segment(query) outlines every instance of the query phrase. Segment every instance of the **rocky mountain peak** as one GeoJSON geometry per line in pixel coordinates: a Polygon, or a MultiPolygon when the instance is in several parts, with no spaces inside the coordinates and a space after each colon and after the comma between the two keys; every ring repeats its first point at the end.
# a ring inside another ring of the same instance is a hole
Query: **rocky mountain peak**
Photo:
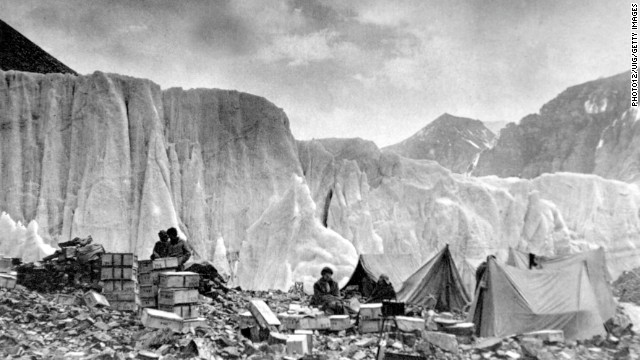
{"type": "Polygon", "coordinates": [[[457,173],[465,173],[470,171],[478,157],[479,153],[491,147],[495,139],[495,135],[480,121],[444,113],[412,136],[399,143],[383,148],[383,151],[393,152],[408,158],[433,160],[457,173]]]}
{"type": "Polygon", "coordinates": [[[6,23],[0,20],[0,70],[12,70],[39,73],[65,73],[77,75],[76,72],[52,56],[6,23]]]}
{"type": "Polygon", "coordinates": [[[640,173],[640,164],[637,160],[638,154],[636,143],[640,140],[640,129],[635,126],[635,114],[630,107],[629,72],[591,81],[568,88],[543,106],[538,114],[527,115],[516,125],[508,126],[502,130],[501,135],[495,146],[482,154],[473,175],[496,175],[506,177],[515,176],[527,178],[533,178],[545,173],[562,171],[566,172],[593,173],[606,177],[629,181],[635,181],[640,173]]]}

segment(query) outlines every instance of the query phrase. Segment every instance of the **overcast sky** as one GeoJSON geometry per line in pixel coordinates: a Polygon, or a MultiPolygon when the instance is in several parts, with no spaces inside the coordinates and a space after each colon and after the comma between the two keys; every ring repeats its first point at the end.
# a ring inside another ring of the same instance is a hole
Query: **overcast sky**
{"type": "Polygon", "coordinates": [[[407,138],[444,112],[487,121],[517,121],[527,114],[537,112],[541,106],[569,86],[629,70],[629,1],[561,0],[376,1],[342,0],[116,1],[88,0],[66,1],[0,0],[0,18],[74,70],[84,74],[98,70],[151,79],[165,88],[178,86],[234,89],[263,96],[285,110],[291,121],[291,129],[297,139],[332,137],[361,137],[385,146],[407,138]]]}

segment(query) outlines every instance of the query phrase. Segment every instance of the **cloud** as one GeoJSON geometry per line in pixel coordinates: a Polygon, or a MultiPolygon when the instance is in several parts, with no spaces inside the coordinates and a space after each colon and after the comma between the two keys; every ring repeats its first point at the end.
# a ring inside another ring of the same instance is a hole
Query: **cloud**
{"type": "Polygon", "coordinates": [[[64,0],[0,0],[2,19],[75,70],[85,74],[98,70],[148,78],[164,86],[231,88],[264,96],[289,113],[295,137],[341,136],[370,138],[385,146],[410,135],[444,112],[487,120],[517,120],[532,112],[568,86],[627,70],[626,50],[628,6],[622,3],[593,0],[532,1],[528,0],[440,1],[407,0],[392,2],[384,0],[200,0],[179,1],[159,0],[64,0]]]}
{"type": "Polygon", "coordinates": [[[304,35],[286,35],[275,38],[272,45],[262,49],[258,55],[259,58],[267,62],[272,62],[284,60],[291,66],[307,65],[311,62],[317,62],[327,60],[334,58],[334,51],[336,44],[337,33],[326,30],[304,35]]]}

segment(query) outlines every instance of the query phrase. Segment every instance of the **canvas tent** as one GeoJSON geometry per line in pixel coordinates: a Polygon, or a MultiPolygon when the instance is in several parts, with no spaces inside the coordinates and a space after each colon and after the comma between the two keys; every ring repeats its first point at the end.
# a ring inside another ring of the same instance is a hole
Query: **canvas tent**
{"type": "Polygon", "coordinates": [[[421,267],[405,281],[402,287],[398,292],[398,300],[417,305],[426,305],[430,295],[434,297],[437,302],[435,308],[438,311],[450,311],[455,310],[462,311],[469,302],[469,297],[463,285],[462,280],[450,253],[448,245],[421,267]]]}
{"type": "Polygon", "coordinates": [[[373,289],[381,274],[386,274],[396,290],[400,288],[405,280],[421,265],[418,257],[412,254],[362,254],[351,277],[342,289],[352,285],[357,285],[361,294],[367,298],[373,289]]]}
{"type": "Polygon", "coordinates": [[[502,337],[534,331],[549,329],[563,330],[566,339],[587,339],[597,335],[605,335],[605,330],[603,324],[605,319],[600,315],[598,303],[586,262],[576,262],[565,266],[560,269],[547,269],[535,270],[521,269],[506,265],[501,267],[494,259],[490,259],[481,285],[476,292],[476,298],[473,303],[469,315],[469,321],[474,321],[479,337],[502,337]]]}
{"type": "MultiPolygon", "coordinates": [[[[548,257],[536,257],[536,260],[542,269],[556,270],[560,270],[572,265],[580,263],[585,263],[587,268],[591,285],[595,292],[598,303],[600,314],[605,321],[614,316],[616,309],[616,305],[610,285],[611,279],[607,266],[604,249],[602,247],[595,250],[587,251],[576,254],[565,255],[552,258],[548,257]]],[[[513,252],[515,258],[526,258],[527,262],[515,261],[513,266],[523,269],[528,269],[528,253],[524,253],[514,249],[510,249],[510,254],[513,252]]]]}

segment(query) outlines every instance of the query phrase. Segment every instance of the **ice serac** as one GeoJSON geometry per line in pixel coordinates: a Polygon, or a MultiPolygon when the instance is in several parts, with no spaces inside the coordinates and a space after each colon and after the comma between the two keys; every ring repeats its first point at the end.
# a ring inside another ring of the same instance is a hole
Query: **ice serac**
{"type": "Polygon", "coordinates": [[[516,176],[526,178],[533,178],[543,173],[562,172],[593,173],[609,178],[627,181],[638,179],[638,152],[635,121],[637,114],[630,106],[629,72],[570,87],[542,107],[539,113],[526,116],[517,124],[509,124],[501,132],[500,137],[494,147],[482,153],[473,174],[478,176],[489,175],[497,175],[503,177],[516,176]]]}
{"type": "Polygon", "coordinates": [[[178,211],[188,233],[196,244],[204,241],[198,250],[207,258],[214,252],[216,234],[221,234],[230,252],[239,251],[249,226],[258,219],[267,207],[272,196],[282,194],[290,187],[292,174],[302,175],[295,142],[289,128],[289,121],[284,112],[264,98],[234,91],[207,89],[184,90],[179,88],[172,88],[163,92],[165,132],[166,141],[172,145],[171,166],[181,170],[172,175],[174,200],[179,206],[178,211]]]}
{"type": "MultiPolygon", "coordinates": [[[[292,174],[302,175],[296,147],[284,112],[263,98],[233,91],[201,89],[190,90],[174,89],[162,91],[159,86],[147,80],[97,72],[87,76],[53,74],[45,75],[0,70],[0,209],[25,225],[34,219],[40,225],[39,232],[44,241],[52,244],[78,236],[91,235],[109,251],[134,251],[144,257],[148,256],[160,230],[173,226],[186,236],[199,257],[209,259],[213,256],[218,234],[224,238],[230,251],[238,251],[248,228],[267,209],[269,197],[282,194],[290,187],[292,174]]],[[[0,244],[6,239],[0,235],[0,244]]]]}
{"type": "Polygon", "coordinates": [[[327,139],[298,142],[298,150],[302,168],[316,206],[316,215],[323,225],[332,229],[353,243],[359,253],[374,254],[383,252],[382,240],[373,230],[372,217],[368,203],[370,184],[377,184],[381,178],[379,166],[380,151],[372,142],[357,139],[327,139]]]}
{"type": "Polygon", "coordinates": [[[282,197],[272,199],[271,204],[262,215],[248,230],[247,238],[240,253],[240,268],[238,274],[238,284],[243,288],[259,290],[277,289],[288,290],[294,281],[303,281],[306,291],[311,291],[314,282],[319,278],[321,269],[325,266],[330,266],[334,271],[334,278],[342,284],[347,281],[357,262],[358,256],[353,244],[335,232],[324,227],[315,215],[315,205],[311,197],[309,189],[303,178],[296,176],[291,187],[282,197]]]}
{"type": "Polygon", "coordinates": [[[54,253],[55,249],[51,246],[45,243],[42,238],[38,235],[38,225],[35,221],[31,221],[26,227],[19,222],[16,222],[7,214],[3,212],[0,215],[0,232],[4,240],[0,244],[0,256],[16,258],[22,258],[23,262],[31,262],[39,260],[43,257],[54,253]]]}
{"type": "Polygon", "coordinates": [[[396,144],[383,148],[383,151],[390,151],[411,159],[422,159],[433,160],[456,173],[468,173],[473,169],[480,153],[492,146],[495,136],[481,121],[451,115],[445,113],[436,119],[412,136],[396,144]]]}

